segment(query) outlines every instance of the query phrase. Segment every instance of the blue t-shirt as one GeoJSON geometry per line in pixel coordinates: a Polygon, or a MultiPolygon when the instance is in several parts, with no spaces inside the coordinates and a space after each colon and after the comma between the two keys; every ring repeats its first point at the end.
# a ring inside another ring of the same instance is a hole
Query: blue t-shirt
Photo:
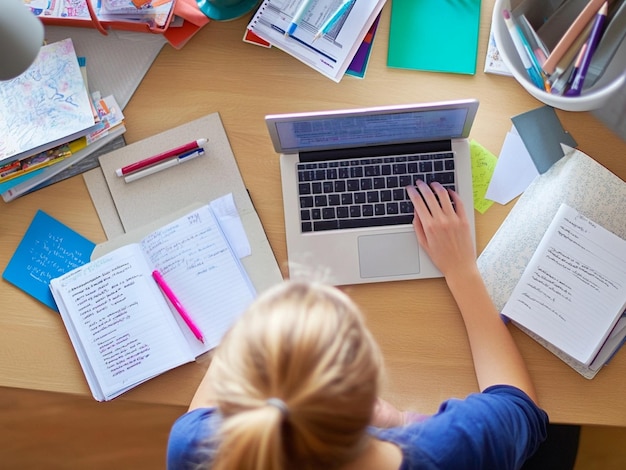
{"type": "MultiPolygon", "coordinates": [[[[548,417],[525,393],[514,387],[506,385],[491,386],[482,393],[471,394],[464,399],[450,399],[443,403],[436,414],[423,421],[387,429],[370,427],[368,431],[373,437],[394,443],[402,449],[403,459],[400,470],[435,469],[439,470],[452,469],[519,469],[527,458],[531,456],[546,437],[548,417]]],[[[206,442],[218,432],[221,418],[215,408],[200,408],[187,413],[179,418],[174,424],[170,434],[167,452],[167,470],[191,469],[210,460],[211,450],[206,442]]]]}

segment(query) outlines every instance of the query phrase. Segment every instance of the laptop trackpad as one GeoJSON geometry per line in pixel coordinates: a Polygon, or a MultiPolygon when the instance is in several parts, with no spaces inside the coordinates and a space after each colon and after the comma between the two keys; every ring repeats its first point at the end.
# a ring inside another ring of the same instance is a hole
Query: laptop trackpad
{"type": "Polygon", "coordinates": [[[420,269],[419,260],[419,249],[415,234],[413,231],[409,232],[369,235],[358,237],[358,245],[360,269],[360,274],[362,278],[406,275],[419,273],[420,269]]]}

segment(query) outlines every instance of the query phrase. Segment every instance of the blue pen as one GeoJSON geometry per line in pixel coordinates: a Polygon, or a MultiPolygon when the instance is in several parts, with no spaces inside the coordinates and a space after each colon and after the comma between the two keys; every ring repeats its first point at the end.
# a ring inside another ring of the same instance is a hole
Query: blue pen
{"type": "Polygon", "coordinates": [[[313,41],[314,41],[323,35],[328,33],[335,24],[353,4],[354,0],[344,0],[340,6],[322,25],[318,31],[314,36],[313,41]]]}
{"type": "Polygon", "coordinates": [[[503,10],[504,20],[514,45],[522,62],[523,67],[525,68],[532,82],[540,89],[545,89],[544,83],[541,77],[534,68],[531,62],[527,52],[521,40],[520,36],[508,10],[503,10]]]}
{"type": "MultiPolygon", "coordinates": [[[[312,44],[307,43],[306,41],[302,40],[295,36],[291,36],[292,39],[298,42],[302,45],[308,48],[332,62],[337,63],[337,59],[325,53],[319,49],[315,48],[312,44]]],[[[287,35],[285,31],[276,25],[272,24],[271,28],[278,32],[282,34],[287,35]]]]}
{"type": "Polygon", "coordinates": [[[550,91],[550,87],[546,75],[545,75],[541,66],[527,39],[518,24],[516,28],[520,37],[520,40],[531,62],[532,67],[534,76],[533,81],[539,81],[542,83],[542,87],[547,91],[550,91]]]}
{"type": "Polygon", "coordinates": [[[304,14],[309,6],[310,0],[302,0],[295,13],[291,20],[291,21],[285,33],[286,36],[291,36],[295,31],[304,14]]]}

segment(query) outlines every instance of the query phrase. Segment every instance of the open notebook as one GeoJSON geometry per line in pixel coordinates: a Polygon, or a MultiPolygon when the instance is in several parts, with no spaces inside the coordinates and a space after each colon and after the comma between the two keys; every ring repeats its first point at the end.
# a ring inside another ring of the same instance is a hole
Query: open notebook
{"type": "Polygon", "coordinates": [[[150,233],[139,242],[123,246],[52,281],[50,287],[94,398],[100,401],[109,400],[162,373],[188,362],[217,345],[225,332],[255,297],[255,291],[245,270],[232,249],[209,205],[205,205],[150,233]],[[162,292],[154,278],[154,270],[161,274],[168,287],[162,292]],[[185,321],[185,314],[200,331],[201,341],[185,321]],[[184,309],[182,314],[172,296],[167,297],[169,287],[184,309]]]}

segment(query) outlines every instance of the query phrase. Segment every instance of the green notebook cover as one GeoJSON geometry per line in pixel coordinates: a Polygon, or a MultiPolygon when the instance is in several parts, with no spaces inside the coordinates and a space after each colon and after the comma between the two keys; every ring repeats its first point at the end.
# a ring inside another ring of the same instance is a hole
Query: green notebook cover
{"type": "Polygon", "coordinates": [[[392,0],[387,66],[391,67],[438,72],[469,74],[475,74],[477,55],[481,0],[392,0]]]}

